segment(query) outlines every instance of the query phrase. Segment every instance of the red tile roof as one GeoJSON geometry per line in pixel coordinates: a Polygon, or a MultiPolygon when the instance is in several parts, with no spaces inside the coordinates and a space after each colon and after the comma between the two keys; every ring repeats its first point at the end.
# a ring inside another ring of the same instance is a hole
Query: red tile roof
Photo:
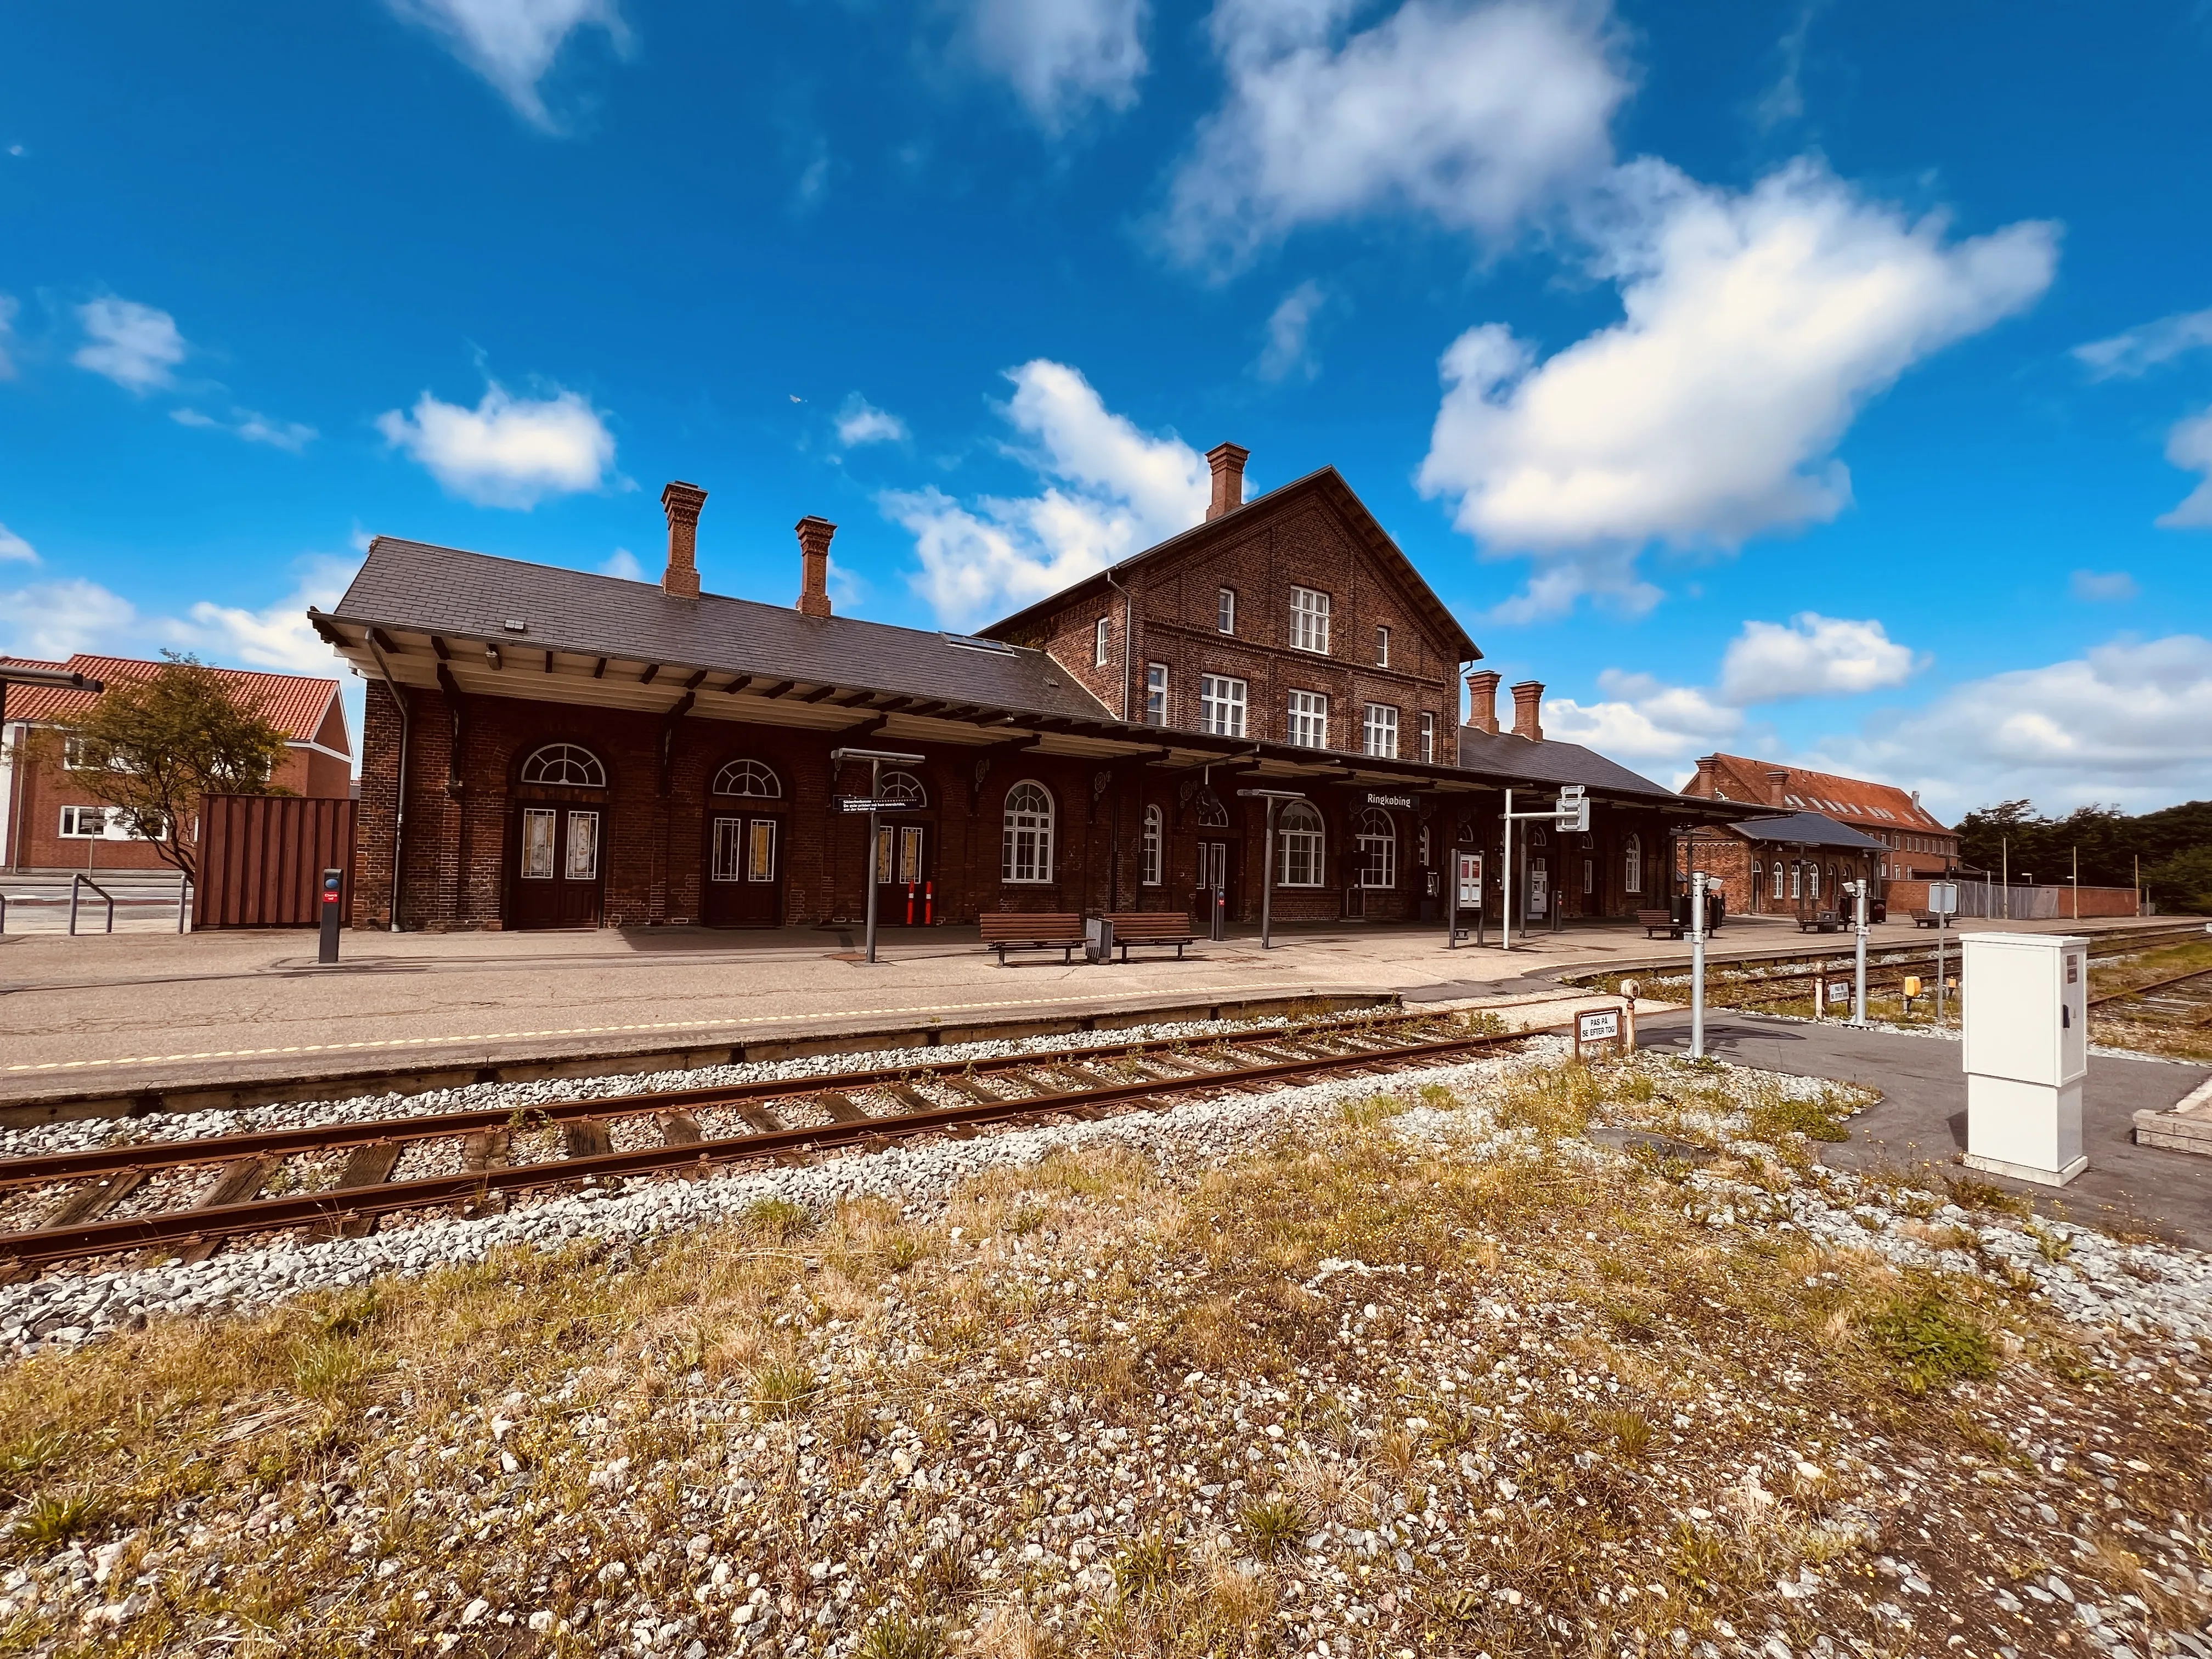
{"type": "Polygon", "coordinates": [[[1684,794],[1773,805],[1778,810],[1817,811],[1847,824],[1872,829],[1903,829],[1917,832],[1946,831],[1948,827],[1917,803],[1910,793],[1893,786],[1740,757],[1716,753],[1699,761],[1698,775],[1681,789],[1684,794]],[[1777,801],[1767,775],[1774,770],[1787,773],[1777,801]]]}
{"type": "MultiPolygon", "coordinates": [[[[218,667],[213,671],[292,742],[315,741],[331,704],[340,696],[340,683],[336,679],[218,667]]],[[[38,724],[69,724],[82,718],[90,708],[98,694],[73,689],[15,685],[9,687],[7,718],[38,724]]],[[[107,684],[123,679],[149,678],[165,665],[154,661],[77,653],[64,663],[13,657],[0,658],[0,663],[78,672],[107,684]]]]}

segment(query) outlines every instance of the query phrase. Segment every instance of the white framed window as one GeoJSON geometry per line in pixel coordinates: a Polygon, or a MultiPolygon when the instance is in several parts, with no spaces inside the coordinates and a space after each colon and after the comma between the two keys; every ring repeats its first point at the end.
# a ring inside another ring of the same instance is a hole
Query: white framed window
{"type": "Polygon", "coordinates": [[[1241,678],[1208,674],[1201,677],[1201,730],[1211,734],[1242,738],[1246,734],[1248,683],[1241,678]]]}
{"type": "Polygon", "coordinates": [[[1789,869],[1789,897],[1793,901],[1802,898],[1802,865],[1793,861],[1789,869]]]}
{"type": "Polygon", "coordinates": [[[1291,590],[1291,645],[1294,648],[1326,655],[1330,650],[1331,598],[1328,593],[1294,585],[1291,590]]]}
{"type": "Polygon", "coordinates": [[[748,758],[731,762],[720,769],[713,781],[712,793],[717,795],[764,799],[781,799],[783,793],[778,775],[763,764],[748,758]]]}
{"type": "Polygon", "coordinates": [[[1163,810],[1156,804],[1146,807],[1143,814],[1140,848],[1140,881],[1144,886],[1155,887],[1163,885],[1163,872],[1164,828],[1163,810]]]}
{"type": "Polygon", "coordinates": [[[1425,711],[1420,715],[1420,758],[1425,763],[1432,763],[1435,759],[1436,717],[1432,711],[1425,711]]]}
{"type": "Polygon", "coordinates": [[[1233,588],[1224,586],[1218,589],[1217,616],[1217,630],[1223,635],[1234,635],[1236,631],[1237,595],[1233,588]]]}
{"type": "Polygon", "coordinates": [[[1624,847],[1624,892],[1630,894],[1642,894],[1643,854],[1639,836],[1632,833],[1627,836],[1624,847]]]}
{"type": "Polygon", "coordinates": [[[1324,835],[1322,817],[1311,804],[1302,800],[1287,803],[1281,811],[1277,822],[1278,885],[1287,887],[1318,888],[1323,884],[1324,835]]]}
{"type": "Polygon", "coordinates": [[[1358,861],[1357,884],[1369,890],[1393,889],[1396,884],[1396,840],[1395,826],[1388,813],[1379,809],[1370,808],[1362,813],[1357,825],[1356,847],[1358,861]]]}
{"type": "Polygon", "coordinates": [[[97,839],[105,837],[107,825],[107,809],[100,805],[65,805],[61,808],[59,833],[62,837],[72,839],[97,839]]]}
{"type": "Polygon", "coordinates": [[[1150,663],[1146,667],[1145,719],[1146,724],[1164,727],[1168,722],[1169,669],[1167,664],[1150,663]]]}
{"type": "Polygon", "coordinates": [[[1328,748],[1328,699],[1325,694],[1293,690],[1288,695],[1285,741],[1291,745],[1320,749],[1328,748]]]}
{"type": "Polygon", "coordinates": [[[552,808],[526,808],[523,812],[520,876],[526,880],[551,880],[555,872],[554,857],[558,811],[552,808]]]}
{"type": "Polygon", "coordinates": [[[574,744],[559,743],[544,745],[533,752],[525,762],[519,779],[522,783],[603,788],[606,784],[606,773],[599,759],[589,750],[574,744]]]}
{"type": "Polygon", "coordinates": [[[1395,759],[1399,754],[1399,710],[1395,706],[1370,703],[1365,706],[1362,747],[1365,755],[1395,759]]]}
{"type": "Polygon", "coordinates": [[[1389,626],[1378,625],[1376,629],[1375,664],[1379,667],[1389,667],[1390,663],[1391,629],[1389,626]]]}
{"type": "Polygon", "coordinates": [[[1008,884],[1043,884],[1053,880],[1054,810],[1052,797],[1042,784],[1030,780],[1016,783],[1007,793],[1003,815],[1002,881],[1008,884]]]}
{"type": "Polygon", "coordinates": [[[597,811],[571,810],[568,814],[565,874],[568,880],[594,880],[599,873],[599,815],[597,811]]]}
{"type": "Polygon", "coordinates": [[[1110,618],[1102,616],[1096,622],[1094,631],[1094,665],[1103,665],[1109,663],[1110,652],[1110,618]]]}

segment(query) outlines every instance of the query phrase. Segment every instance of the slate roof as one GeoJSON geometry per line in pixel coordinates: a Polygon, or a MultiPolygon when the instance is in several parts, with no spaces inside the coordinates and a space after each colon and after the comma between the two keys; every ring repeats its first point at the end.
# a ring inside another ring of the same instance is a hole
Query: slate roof
{"type": "Polygon", "coordinates": [[[372,542],[365,564],[330,616],[341,622],[495,641],[505,646],[672,665],[949,700],[1089,720],[1109,717],[1104,707],[1042,652],[997,645],[981,649],[953,643],[954,635],[847,617],[811,617],[789,608],[708,592],[692,601],[670,598],[657,585],[381,536],[372,542]]]}
{"type": "Polygon", "coordinates": [[[1674,801],[1682,799],[1675,792],[1632,772],[1583,745],[1547,739],[1534,741],[1504,732],[1491,734],[1472,726],[1462,725],[1459,736],[1459,765],[1476,773],[1560,784],[1580,784],[1595,793],[1674,801]]]}
{"type": "MultiPolygon", "coordinates": [[[[291,742],[314,742],[341,685],[333,678],[216,667],[214,672],[291,742]]],[[[37,724],[70,724],[84,717],[97,699],[98,693],[63,687],[18,686],[9,687],[7,717],[37,724]]],[[[76,671],[108,685],[126,679],[150,678],[166,665],[160,662],[76,653],[64,663],[12,657],[0,659],[23,665],[76,671]]]]}
{"type": "Polygon", "coordinates": [[[1884,844],[1820,812],[1800,811],[1772,817],[1741,820],[1727,826],[1730,831],[1753,842],[1826,846],[1856,850],[1883,850],[1884,844]]]}

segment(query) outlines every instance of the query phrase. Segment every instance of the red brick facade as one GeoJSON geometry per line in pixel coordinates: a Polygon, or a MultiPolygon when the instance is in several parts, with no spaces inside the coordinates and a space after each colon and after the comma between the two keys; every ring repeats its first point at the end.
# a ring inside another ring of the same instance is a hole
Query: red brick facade
{"type": "Polygon", "coordinates": [[[1938,878],[1958,866],[1958,835],[1922,806],[1917,795],[1892,786],[1717,752],[1698,761],[1697,775],[1681,792],[1687,795],[1766,805],[1779,812],[1807,811],[1818,812],[1882,842],[1885,848],[1872,875],[1881,881],[1938,878]]]}

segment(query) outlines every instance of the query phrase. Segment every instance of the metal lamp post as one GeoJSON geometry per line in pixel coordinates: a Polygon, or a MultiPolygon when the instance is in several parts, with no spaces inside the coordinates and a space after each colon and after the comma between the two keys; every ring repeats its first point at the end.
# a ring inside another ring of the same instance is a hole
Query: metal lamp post
{"type": "Polygon", "coordinates": [[[1265,800],[1267,807],[1267,816],[1262,887],[1262,950],[1272,950],[1272,894],[1275,868],[1274,849],[1277,812],[1284,803],[1308,799],[1302,792],[1264,789],[1238,790],[1239,797],[1265,800]]]}
{"type": "MultiPolygon", "coordinates": [[[[879,814],[883,805],[878,791],[883,765],[921,765],[926,758],[921,755],[875,750],[841,748],[831,751],[830,759],[835,766],[851,761],[866,761],[871,765],[871,786],[866,810],[868,822],[865,872],[866,889],[866,960],[872,964],[877,962],[877,927],[878,887],[876,872],[879,841],[879,814]]],[[[852,805],[848,797],[847,811],[859,810],[852,805]]]]}
{"type": "Polygon", "coordinates": [[[1513,834],[1516,823],[1535,821],[1547,822],[1562,833],[1586,833],[1589,822],[1589,804],[1584,785],[1563,786],[1553,805],[1536,811],[1516,813],[1512,810],[1513,791],[1510,787],[1504,792],[1502,817],[1504,840],[1502,894],[1501,950],[1512,949],[1513,834]]]}

